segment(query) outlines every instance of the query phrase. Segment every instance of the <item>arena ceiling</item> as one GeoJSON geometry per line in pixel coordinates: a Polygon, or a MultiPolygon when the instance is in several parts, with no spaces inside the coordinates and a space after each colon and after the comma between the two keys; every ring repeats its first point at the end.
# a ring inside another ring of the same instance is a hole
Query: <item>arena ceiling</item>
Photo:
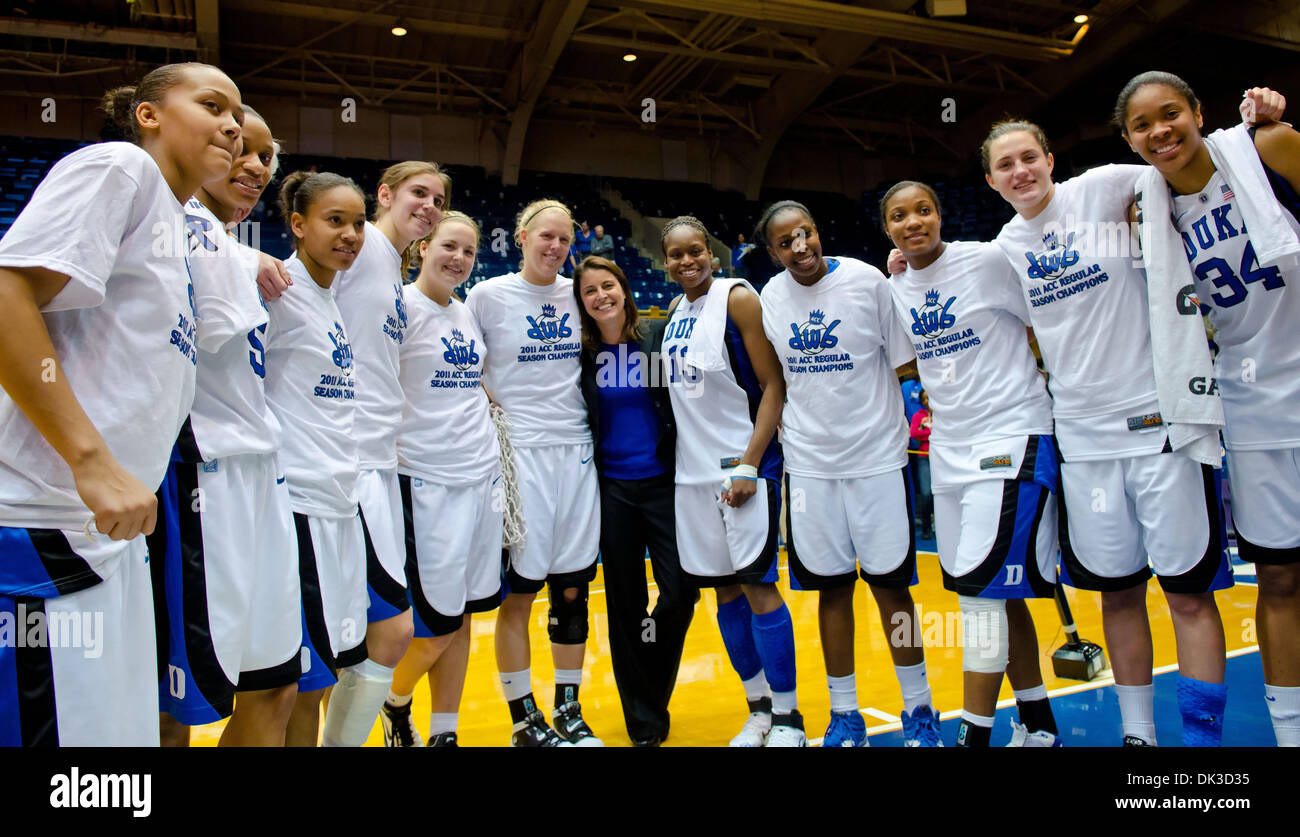
{"type": "Polygon", "coordinates": [[[1144,43],[1175,21],[1185,29],[1275,51],[1300,51],[1300,4],[1278,0],[1236,0],[1228,16],[1219,0],[765,0],[303,0],[0,0],[0,91],[8,95],[56,95],[95,98],[108,86],[133,81],[154,64],[196,58],[223,66],[236,80],[248,99],[292,96],[314,105],[337,106],[343,97],[404,113],[442,112],[487,118],[503,143],[506,178],[516,176],[530,125],[545,119],[592,125],[613,121],[647,130],[644,101],[654,99],[655,130],[671,136],[743,139],[763,165],[779,143],[840,144],[878,155],[964,154],[979,137],[937,128],[942,103],[951,97],[971,132],[1005,112],[1031,112],[1144,43]]]}

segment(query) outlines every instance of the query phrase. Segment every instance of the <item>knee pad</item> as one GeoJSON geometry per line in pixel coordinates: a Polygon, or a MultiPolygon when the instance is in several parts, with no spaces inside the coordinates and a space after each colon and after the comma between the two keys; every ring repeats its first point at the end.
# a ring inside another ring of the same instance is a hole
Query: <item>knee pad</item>
{"type": "Polygon", "coordinates": [[[963,670],[984,674],[997,674],[1006,671],[1009,655],[1009,632],[1005,600],[963,596],[959,596],[963,625],[963,670]]]}
{"type": "Polygon", "coordinates": [[[551,587],[550,603],[548,618],[548,634],[553,644],[574,645],[584,644],[588,637],[588,606],[589,584],[574,585],[579,592],[573,601],[568,601],[564,594],[564,588],[551,587]]]}

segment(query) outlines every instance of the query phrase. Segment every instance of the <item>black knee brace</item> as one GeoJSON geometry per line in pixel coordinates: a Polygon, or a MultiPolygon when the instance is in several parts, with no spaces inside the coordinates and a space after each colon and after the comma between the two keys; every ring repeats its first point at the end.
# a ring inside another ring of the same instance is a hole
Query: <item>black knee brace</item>
{"type": "Polygon", "coordinates": [[[584,644],[588,636],[588,598],[589,584],[583,583],[570,588],[550,587],[550,604],[548,616],[548,634],[553,644],[572,645],[584,644]],[[579,592],[573,601],[568,601],[564,594],[564,589],[575,589],[579,592]]]}

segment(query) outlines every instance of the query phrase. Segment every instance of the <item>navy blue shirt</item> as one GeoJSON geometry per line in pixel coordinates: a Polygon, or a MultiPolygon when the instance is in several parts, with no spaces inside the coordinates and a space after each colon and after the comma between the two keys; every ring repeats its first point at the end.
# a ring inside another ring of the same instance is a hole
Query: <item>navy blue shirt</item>
{"type": "Polygon", "coordinates": [[[597,360],[596,375],[599,402],[600,444],[604,476],[623,480],[644,479],[667,473],[655,454],[659,439],[659,419],[648,389],[652,371],[637,342],[629,341],[617,346],[603,344],[597,360]],[[620,355],[627,360],[619,363],[620,355]]]}

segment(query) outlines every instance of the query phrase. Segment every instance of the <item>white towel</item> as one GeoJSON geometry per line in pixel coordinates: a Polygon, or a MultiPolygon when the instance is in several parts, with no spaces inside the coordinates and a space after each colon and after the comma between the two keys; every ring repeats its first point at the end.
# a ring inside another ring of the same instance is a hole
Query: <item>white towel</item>
{"type": "Polygon", "coordinates": [[[1194,292],[1194,283],[1178,231],[1171,217],[1172,201],[1168,185],[1158,170],[1150,166],[1135,185],[1143,258],[1146,270],[1151,340],[1159,408],[1169,434],[1171,448],[1195,460],[1218,468],[1222,464],[1218,433],[1224,422],[1221,397],[1206,386],[1194,386],[1195,378],[1208,383],[1213,377],[1213,365],[1199,308],[1188,299],[1194,292]]]}
{"type": "Polygon", "coordinates": [[[714,278],[688,344],[685,365],[704,371],[720,371],[727,368],[727,354],[724,347],[724,340],[729,294],[734,286],[742,285],[754,292],[752,285],[744,279],[730,278],[714,278]]]}
{"type": "Polygon", "coordinates": [[[1244,124],[1219,130],[1203,138],[1211,159],[1225,181],[1230,184],[1261,267],[1288,266],[1300,257],[1300,241],[1284,216],[1285,210],[1277,201],[1252,137],[1244,124]]]}

